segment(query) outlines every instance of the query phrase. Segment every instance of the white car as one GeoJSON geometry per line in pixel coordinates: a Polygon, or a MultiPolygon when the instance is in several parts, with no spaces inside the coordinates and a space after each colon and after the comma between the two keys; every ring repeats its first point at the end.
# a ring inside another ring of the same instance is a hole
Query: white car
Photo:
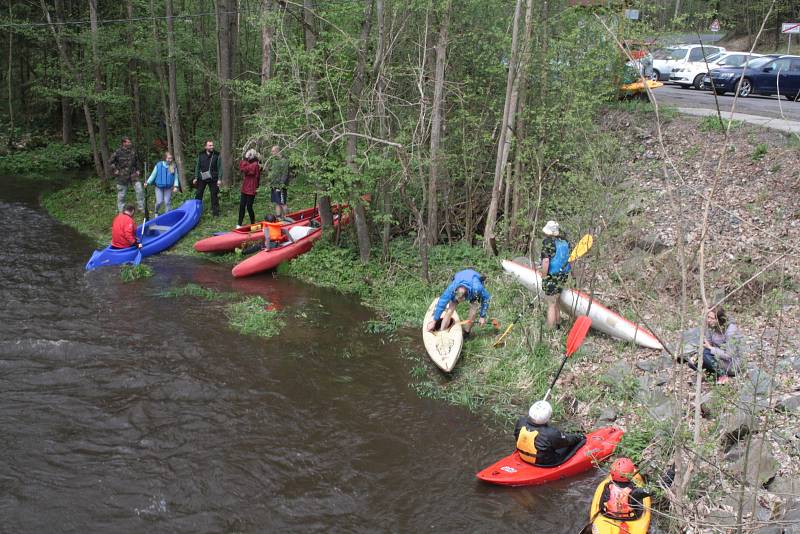
{"type": "Polygon", "coordinates": [[[654,54],[652,79],[656,81],[669,79],[673,69],[683,67],[687,63],[691,62],[704,61],[704,50],[706,58],[722,52],[726,52],[725,48],[716,46],[686,45],[680,45],[680,46],[664,48],[655,52],[654,54]]]}
{"type": "Polygon", "coordinates": [[[673,68],[669,80],[685,88],[692,87],[696,89],[702,89],[703,80],[711,69],[723,67],[740,67],[758,57],[762,57],[762,54],[750,54],[746,52],[724,52],[707,58],[707,63],[704,61],[688,62],[684,66],[673,68]]]}

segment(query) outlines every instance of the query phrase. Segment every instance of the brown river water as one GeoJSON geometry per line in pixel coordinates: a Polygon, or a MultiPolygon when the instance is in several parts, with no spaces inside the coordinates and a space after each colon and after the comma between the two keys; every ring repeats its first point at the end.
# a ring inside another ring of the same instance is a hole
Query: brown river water
{"type": "Polygon", "coordinates": [[[512,420],[503,429],[459,408],[417,396],[411,387],[409,370],[424,353],[416,331],[403,332],[396,341],[365,332],[364,323],[373,316],[352,297],[269,274],[234,282],[226,265],[169,255],[146,259],[157,275],[132,284],[121,283],[116,267],[87,274],[83,268],[93,248],[91,241],[52,219],[38,205],[34,184],[4,179],[0,205],[0,342],[0,532],[487,532],[512,530],[540,533],[574,533],[587,519],[590,496],[603,474],[594,472],[543,487],[513,489],[488,486],[475,480],[475,472],[512,451],[512,420]],[[227,291],[261,295],[283,306],[289,320],[280,336],[269,340],[235,334],[218,308],[194,298],[162,298],[159,291],[189,282],[227,291]]]}

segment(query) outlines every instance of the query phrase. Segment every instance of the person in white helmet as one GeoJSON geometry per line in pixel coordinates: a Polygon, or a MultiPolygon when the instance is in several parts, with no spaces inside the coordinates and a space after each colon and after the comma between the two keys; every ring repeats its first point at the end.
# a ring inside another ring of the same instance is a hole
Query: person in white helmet
{"type": "Polygon", "coordinates": [[[569,260],[571,245],[563,236],[559,224],[555,221],[550,220],[541,230],[545,236],[542,244],[541,259],[542,289],[545,295],[545,300],[547,304],[547,311],[546,322],[549,329],[557,328],[560,316],[557,302],[560,294],[567,281],[571,267],[569,260]]]}
{"type": "Polygon", "coordinates": [[[566,434],[548,424],[552,414],[552,407],[549,402],[542,400],[536,402],[531,406],[527,415],[519,418],[515,428],[516,447],[522,460],[538,466],[557,466],[567,460],[577,448],[585,442],[585,437],[581,434],[566,434]]]}

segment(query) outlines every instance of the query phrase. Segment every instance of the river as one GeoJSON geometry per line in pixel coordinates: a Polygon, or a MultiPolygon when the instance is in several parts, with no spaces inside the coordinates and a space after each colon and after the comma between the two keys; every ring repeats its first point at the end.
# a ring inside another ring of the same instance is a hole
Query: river
{"type": "MultiPolygon", "coordinates": [[[[421,532],[479,532],[521,530],[540,533],[572,533],[587,520],[590,496],[602,476],[598,471],[539,488],[502,489],[477,482],[474,473],[512,450],[512,424],[498,429],[462,409],[417,396],[409,386],[411,361],[400,354],[404,342],[366,333],[363,325],[372,315],[354,298],[273,275],[233,281],[228,267],[201,260],[167,255],[146,259],[157,275],[131,284],[121,283],[115,267],[86,274],[83,267],[93,248],[92,243],[39,208],[34,183],[4,178],[0,201],[0,296],[3,312],[0,327],[0,511],[2,532],[421,532]],[[261,295],[282,305],[290,321],[280,336],[269,340],[239,335],[229,328],[218,306],[194,298],[163,298],[159,291],[189,282],[227,291],[261,295]]],[[[408,333],[415,351],[423,351],[415,332],[408,333]]]]}

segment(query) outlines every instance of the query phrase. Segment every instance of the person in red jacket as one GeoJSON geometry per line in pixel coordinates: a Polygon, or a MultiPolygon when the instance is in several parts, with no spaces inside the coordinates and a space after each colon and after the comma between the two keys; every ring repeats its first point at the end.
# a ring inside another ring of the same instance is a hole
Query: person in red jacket
{"type": "Polygon", "coordinates": [[[243,174],[243,179],[241,187],[238,222],[237,227],[241,227],[243,222],[246,209],[250,218],[250,224],[255,224],[255,216],[253,206],[255,197],[259,184],[261,169],[257,153],[254,149],[249,149],[245,155],[245,159],[241,160],[239,164],[239,169],[243,174]]]}
{"type": "Polygon", "coordinates": [[[116,216],[112,224],[112,234],[111,247],[117,249],[122,249],[134,246],[141,248],[141,245],[136,238],[135,232],[136,226],[133,217],[136,208],[131,204],[125,204],[123,211],[116,216]]]}

